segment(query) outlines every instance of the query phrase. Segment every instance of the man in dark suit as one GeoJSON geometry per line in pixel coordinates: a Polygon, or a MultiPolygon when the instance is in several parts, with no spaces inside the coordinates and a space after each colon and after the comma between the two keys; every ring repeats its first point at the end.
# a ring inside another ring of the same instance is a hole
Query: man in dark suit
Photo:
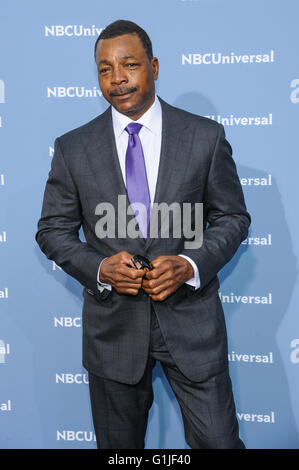
{"type": "Polygon", "coordinates": [[[159,360],[181,408],[187,442],[193,448],[245,448],[238,434],[238,426],[228,368],[226,327],[222,308],[219,298],[217,273],[232,257],[246,236],[250,222],[229,144],[225,138],[223,127],[215,122],[170,106],[155,95],[155,81],[158,76],[158,59],[153,57],[151,42],[144,30],[132,22],[120,20],[109,25],[100,35],[95,46],[95,56],[102,93],[111,106],[101,115],[85,125],[56,139],[54,156],[45,191],[43,207],[36,238],[43,252],[84,286],[83,327],[83,363],[89,373],[91,403],[98,448],[143,448],[149,410],[153,401],[152,372],[155,362],[159,360]],[[152,233],[154,205],[164,204],[168,208],[175,202],[180,209],[189,202],[194,239],[198,234],[196,203],[203,203],[203,233],[201,245],[187,244],[187,235],[174,233],[175,213],[169,224],[169,236],[164,236],[164,215],[159,220],[159,234],[152,233]],[[134,263],[132,259],[137,253],[151,261],[151,269],[134,263]],[[104,220],[104,208],[113,208],[114,221],[110,215],[104,220]],[[79,240],[78,230],[82,225],[86,242],[79,240]],[[141,202],[146,211],[129,209],[141,202]],[[115,221],[126,220],[115,234],[115,221]],[[132,227],[132,220],[136,231],[124,231],[124,227],[132,227]],[[125,204],[119,205],[121,195],[125,204]]]}

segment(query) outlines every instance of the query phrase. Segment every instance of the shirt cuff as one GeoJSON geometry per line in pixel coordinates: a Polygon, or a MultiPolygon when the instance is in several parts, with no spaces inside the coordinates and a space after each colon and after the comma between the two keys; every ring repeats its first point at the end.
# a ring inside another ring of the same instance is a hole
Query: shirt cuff
{"type": "Polygon", "coordinates": [[[101,293],[102,292],[104,288],[105,288],[111,291],[112,290],[112,286],[109,284],[101,282],[99,277],[100,275],[100,270],[102,262],[106,259],[107,259],[107,257],[103,259],[100,264],[99,267],[97,275],[97,283],[98,291],[99,289],[101,293]]]}
{"type": "Polygon", "coordinates": [[[188,261],[189,261],[192,266],[194,270],[194,277],[193,277],[187,281],[185,283],[195,288],[196,291],[200,286],[200,281],[199,272],[197,267],[194,261],[187,256],[180,254],[179,256],[183,257],[184,258],[188,261]]]}

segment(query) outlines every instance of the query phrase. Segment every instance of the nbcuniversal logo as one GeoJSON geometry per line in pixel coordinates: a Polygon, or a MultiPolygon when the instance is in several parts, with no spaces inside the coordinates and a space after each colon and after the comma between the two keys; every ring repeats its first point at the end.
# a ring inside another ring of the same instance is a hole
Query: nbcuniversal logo
{"type": "Polygon", "coordinates": [[[275,60],[274,50],[272,49],[263,54],[235,54],[233,51],[225,55],[220,52],[210,52],[201,54],[199,53],[190,53],[181,55],[181,64],[184,65],[188,64],[191,65],[205,65],[234,64],[240,64],[263,63],[273,63],[275,60]]]}
{"type": "Polygon", "coordinates": [[[64,36],[71,37],[93,37],[98,36],[102,32],[103,28],[99,28],[94,25],[90,27],[85,27],[82,25],[53,25],[49,26],[45,25],[45,36],[48,37],[54,36],[55,37],[60,37],[64,36]]]}
{"type": "Polygon", "coordinates": [[[91,88],[87,88],[84,86],[71,86],[67,87],[57,86],[52,87],[47,87],[47,98],[96,98],[102,96],[102,92],[95,85],[91,88]]]}

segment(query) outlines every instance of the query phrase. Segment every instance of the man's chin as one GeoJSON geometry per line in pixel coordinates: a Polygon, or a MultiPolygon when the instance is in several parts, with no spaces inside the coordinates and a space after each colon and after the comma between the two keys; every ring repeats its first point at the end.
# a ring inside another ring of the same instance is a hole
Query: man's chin
{"type": "Polygon", "coordinates": [[[121,113],[127,115],[132,115],[140,110],[140,106],[136,106],[136,104],[128,102],[124,102],[122,103],[118,102],[115,100],[113,100],[113,103],[111,103],[114,108],[121,113]]]}
{"type": "Polygon", "coordinates": [[[110,97],[109,101],[112,106],[119,112],[132,118],[138,119],[148,108],[150,104],[150,100],[140,102],[140,98],[133,93],[132,92],[132,96],[125,99],[117,99],[117,97],[112,98],[110,97]]]}

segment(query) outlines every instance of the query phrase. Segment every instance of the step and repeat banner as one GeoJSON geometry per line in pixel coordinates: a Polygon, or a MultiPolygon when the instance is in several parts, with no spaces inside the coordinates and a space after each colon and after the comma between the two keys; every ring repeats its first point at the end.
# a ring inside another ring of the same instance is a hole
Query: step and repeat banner
{"type": "MultiPolygon", "coordinates": [[[[0,4],[0,431],[0,448],[96,448],[89,399],[87,372],[81,362],[82,338],[82,287],[40,252],[34,238],[40,213],[44,188],[50,166],[55,138],[101,114],[108,107],[99,89],[93,51],[96,38],[105,26],[117,19],[129,19],[143,27],[152,39],[154,54],[160,61],[160,74],[157,84],[158,95],[171,104],[222,123],[233,150],[252,223],[249,234],[230,263],[220,273],[220,296],[225,312],[229,344],[229,361],[241,436],[248,448],[299,448],[299,346],[298,221],[298,144],[299,76],[297,45],[299,38],[298,23],[299,5],[297,0],[146,0],[109,1],[101,0],[16,0],[0,4]]],[[[150,412],[146,441],[146,448],[186,448],[180,410],[159,365],[154,370],[154,402],[150,412]]]]}

